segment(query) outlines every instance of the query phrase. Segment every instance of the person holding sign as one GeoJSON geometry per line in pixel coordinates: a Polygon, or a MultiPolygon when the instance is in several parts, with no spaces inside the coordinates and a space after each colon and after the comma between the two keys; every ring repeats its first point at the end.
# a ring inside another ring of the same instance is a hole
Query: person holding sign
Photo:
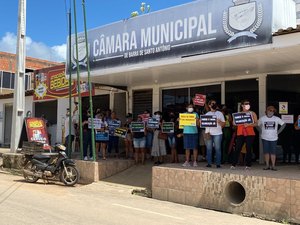
{"type": "Polygon", "coordinates": [[[131,131],[133,135],[133,142],[135,153],[135,161],[136,165],[139,161],[139,158],[141,158],[141,163],[144,164],[145,156],[146,138],[146,132],[145,125],[142,119],[144,119],[140,116],[138,116],[137,122],[132,122],[131,125],[131,131]]]}
{"type": "Polygon", "coordinates": [[[96,111],[96,113],[95,118],[100,120],[100,124],[99,128],[101,129],[95,129],[96,135],[96,158],[98,161],[98,154],[99,150],[101,151],[102,155],[102,159],[105,160],[106,160],[106,153],[107,145],[108,141],[102,140],[97,140],[97,132],[103,132],[107,131],[108,125],[106,121],[104,119],[104,115],[100,110],[98,111],[96,111]]]}
{"type": "Polygon", "coordinates": [[[166,140],[168,137],[166,133],[162,133],[161,127],[162,119],[162,113],[159,111],[158,111],[154,113],[154,116],[157,121],[158,121],[158,125],[159,127],[154,129],[153,138],[152,148],[151,151],[151,155],[154,159],[154,164],[157,165],[162,164],[164,160],[164,157],[167,155],[166,150],[166,143],[165,145],[166,140]]]}
{"type": "MultiPolygon", "coordinates": [[[[210,123],[205,120],[200,120],[200,125],[201,127],[205,127],[205,142],[207,150],[207,154],[206,158],[208,163],[206,167],[211,167],[212,161],[212,153],[213,145],[216,153],[216,166],[217,168],[221,168],[221,150],[222,138],[223,134],[222,129],[225,125],[225,121],[224,116],[220,111],[217,111],[217,105],[215,100],[209,100],[208,104],[210,111],[205,114],[207,116],[211,116],[210,123]],[[206,127],[202,125],[206,122],[207,122],[207,123],[206,127]]],[[[205,117],[208,118],[210,117],[205,117]]]]}
{"type": "Polygon", "coordinates": [[[251,168],[252,160],[252,148],[255,137],[255,134],[254,127],[257,126],[257,116],[255,112],[251,111],[250,110],[250,103],[248,100],[244,100],[242,101],[241,102],[241,111],[240,115],[237,116],[233,114],[233,123],[236,127],[237,125],[236,147],[231,168],[231,169],[235,169],[236,165],[237,165],[240,153],[243,145],[246,143],[246,158],[245,156],[246,165],[245,169],[247,170],[251,168]],[[240,121],[239,118],[245,116],[240,121]],[[242,121],[241,123],[239,122],[242,121]]]}
{"type": "Polygon", "coordinates": [[[186,108],[187,112],[183,114],[180,114],[180,125],[183,124],[183,119],[185,125],[183,125],[183,133],[184,143],[185,155],[186,159],[184,164],[181,166],[186,167],[187,167],[191,166],[189,162],[190,158],[190,150],[194,151],[193,152],[193,166],[195,167],[199,166],[197,165],[198,149],[198,130],[197,126],[199,125],[199,118],[198,114],[194,112],[194,109],[193,104],[189,104],[186,108]],[[189,121],[189,125],[185,122],[189,121]]]}
{"type": "Polygon", "coordinates": [[[93,128],[89,127],[89,118],[91,121],[91,116],[90,111],[88,108],[87,110],[83,112],[82,118],[83,134],[83,156],[85,161],[89,160],[93,160],[92,142],[92,136],[91,131],[92,133],[92,129],[93,128]],[[87,157],[88,153],[88,148],[89,150],[89,158],[87,157]]]}
{"type": "Polygon", "coordinates": [[[107,120],[109,131],[109,136],[108,149],[108,153],[111,155],[113,147],[115,150],[115,155],[118,159],[119,155],[119,137],[115,135],[115,129],[121,126],[121,122],[117,117],[116,112],[112,111],[114,112],[111,112],[110,119],[107,120]]]}
{"type": "Polygon", "coordinates": [[[261,130],[261,137],[263,145],[263,149],[265,160],[266,166],[263,170],[276,170],[275,168],[276,154],[276,149],[278,137],[278,134],[282,132],[286,125],[279,117],[275,116],[276,110],[274,106],[268,106],[266,110],[266,115],[260,118],[258,122],[258,126],[261,130]],[[281,125],[280,129],[278,131],[278,125],[281,125]],[[269,164],[269,163],[271,159],[271,168],[269,164]]]}

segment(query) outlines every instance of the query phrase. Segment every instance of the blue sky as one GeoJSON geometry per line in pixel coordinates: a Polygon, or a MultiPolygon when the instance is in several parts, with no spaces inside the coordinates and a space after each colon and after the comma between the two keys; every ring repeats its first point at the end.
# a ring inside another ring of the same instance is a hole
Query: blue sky
{"type": "MultiPolygon", "coordinates": [[[[66,45],[66,38],[68,34],[67,27],[67,17],[66,13],[70,7],[70,2],[73,4],[73,0],[27,0],[26,46],[27,56],[56,61],[63,61],[65,57],[66,45]]],[[[130,0],[86,0],[86,5],[87,25],[88,29],[94,28],[106,24],[118,21],[130,17],[131,12],[139,10],[142,1],[130,0]]],[[[17,20],[18,8],[18,0],[0,0],[0,7],[1,8],[0,19],[1,23],[0,28],[0,51],[15,53],[16,49],[17,20]]],[[[151,5],[151,12],[178,5],[194,1],[192,0],[148,0],[144,3],[151,5]]],[[[82,0],[76,0],[77,10],[77,22],[78,32],[83,31],[82,0]]],[[[72,14],[73,12],[73,5],[72,6],[72,14]]]]}

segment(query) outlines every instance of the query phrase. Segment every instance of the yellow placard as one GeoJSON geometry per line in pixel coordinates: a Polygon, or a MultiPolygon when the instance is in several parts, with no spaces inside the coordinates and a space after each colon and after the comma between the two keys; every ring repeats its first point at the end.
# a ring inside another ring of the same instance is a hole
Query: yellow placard
{"type": "Polygon", "coordinates": [[[179,114],[179,129],[183,129],[184,126],[196,126],[196,114],[192,113],[194,114],[186,113],[183,113],[179,114]]]}

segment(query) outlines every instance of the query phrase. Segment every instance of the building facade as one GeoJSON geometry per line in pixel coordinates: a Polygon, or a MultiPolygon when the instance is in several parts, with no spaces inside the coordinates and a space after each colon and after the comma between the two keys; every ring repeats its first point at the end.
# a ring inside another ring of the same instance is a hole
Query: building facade
{"type": "MultiPolygon", "coordinates": [[[[12,119],[12,115],[14,83],[15,70],[16,62],[16,55],[14,54],[4,52],[0,52],[0,142],[2,146],[6,146],[10,144],[10,140],[12,119]]],[[[33,90],[33,72],[34,70],[58,65],[62,63],[58,63],[49,61],[30,57],[26,57],[25,68],[26,68],[25,79],[25,88],[26,92],[25,103],[25,111],[32,111],[33,102],[32,98],[33,90]]]]}

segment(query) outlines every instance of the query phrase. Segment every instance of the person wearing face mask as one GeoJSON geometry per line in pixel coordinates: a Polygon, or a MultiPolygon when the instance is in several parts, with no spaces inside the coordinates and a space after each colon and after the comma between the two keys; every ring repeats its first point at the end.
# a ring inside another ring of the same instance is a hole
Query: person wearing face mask
{"type": "Polygon", "coordinates": [[[153,138],[153,142],[151,151],[151,155],[154,159],[154,164],[157,165],[162,164],[167,153],[166,152],[166,145],[165,141],[167,140],[159,138],[159,134],[161,133],[162,113],[163,112],[158,111],[154,113],[154,117],[159,123],[159,128],[154,129],[153,138]]]}
{"type": "Polygon", "coordinates": [[[275,168],[276,154],[276,149],[278,137],[278,133],[279,135],[285,127],[286,125],[279,117],[275,116],[276,110],[274,106],[268,106],[265,112],[267,114],[265,115],[259,119],[258,124],[259,129],[260,127],[261,133],[261,137],[263,145],[263,149],[266,166],[263,170],[276,170],[275,168]],[[278,125],[281,125],[280,129],[278,129],[278,125]],[[270,159],[271,161],[271,167],[270,164],[270,159]]]}
{"type": "Polygon", "coordinates": [[[212,161],[212,153],[213,145],[216,153],[216,166],[217,168],[221,168],[221,150],[222,138],[223,134],[222,129],[225,125],[225,119],[223,113],[219,111],[217,111],[217,105],[215,100],[210,100],[208,104],[210,111],[205,114],[206,115],[212,116],[216,116],[217,122],[217,126],[215,127],[206,127],[205,130],[205,134],[209,134],[210,138],[207,138],[205,141],[207,150],[207,154],[206,158],[208,163],[206,167],[211,167],[212,161]]]}
{"type": "Polygon", "coordinates": [[[237,126],[236,147],[231,168],[229,169],[235,169],[236,165],[237,165],[241,150],[244,144],[245,142],[246,144],[246,158],[245,156],[246,165],[245,169],[247,170],[251,168],[252,160],[252,148],[255,137],[255,134],[254,127],[257,126],[257,116],[255,112],[251,111],[250,110],[250,103],[248,100],[245,100],[241,101],[241,112],[246,113],[251,113],[253,121],[253,123],[247,123],[236,125],[237,126]]]}
{"type": "Polygon", "coordinates": [[[191,166],[189,162],[190,158],[190,150],[193,150],[193,166],[195,167],[199,166],[197,165],[198,149],[198,130],[197,126],[199,126],[199,116],[198,114],[194,112],[194,109],[193,104],[189,104],[186,109],[188,114],[195,114],[196,118],[196,125],[194,126],[184,126],[183,129],[183,135],[185,154],[185,158],[186,156],[185,163],[181,166],[186,167],[187,167],[191,166]]]}

